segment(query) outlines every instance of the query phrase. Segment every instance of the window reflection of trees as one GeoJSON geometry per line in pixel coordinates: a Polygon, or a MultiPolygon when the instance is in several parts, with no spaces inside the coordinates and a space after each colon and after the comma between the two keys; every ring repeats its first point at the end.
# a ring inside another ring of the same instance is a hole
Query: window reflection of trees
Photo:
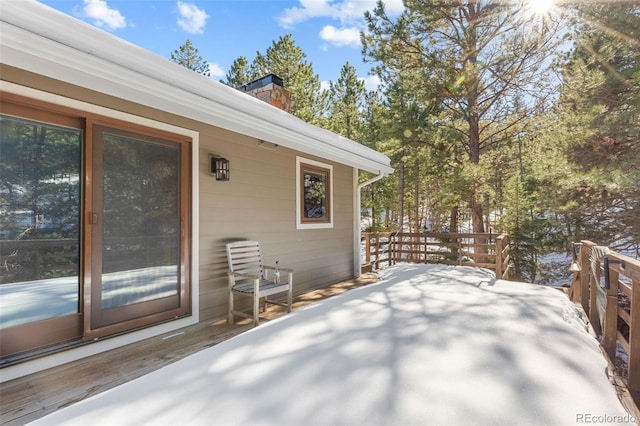
{"type": "Polygon", "coordinates": [[[327,193],[326,188],[326,176],[323,174],[304,171],[304,214],[305,218],[322,218],[326,217],[326,197],[327,193]]]}
{"type": "Polygon", "coordinates": [[[180,158],[177,146],[162,145],[105,133],[104,142],[104,238],[103,273],[155,266],[177,265],[179,258],[179,164],[180,158]]]}
{"type": "Polygon", "coordinates": [[[2,155],[2,166],[0,170],[0,239],[3,247],[0,253],[2,268],[0,283],[4,283],[70,276],[77,276],[79,269],[80,151],[82,130],[63,127],[2,115],[0,119],[0,151],[2,155]]]}
{"type": "Polygon", "coordinates": [[[95,211],[96,222],[86,228],[88,236],[97,233],[93,243],[102,244],[102,251],[92,247],[92,254],[101,260],[96,270],[102,280],[91,281],[91,295],[98,289],[102,304],[95,304],[105,311],[127,305],[134,305],[143,316],[149,309],[168,310],[180,305],[177,296],[181,287],[181,215],[183,211],[181,189],[181,157],[184,145],[115,129],[113,133],[101,126],[93,126],[93,140],[88,141],[94,156],[85,175],[82,170],[83,120],[56,113],[22,109],[14,105],[8,114],[0,114],[0,285],[0,328],[16,327],[36,321],[42,321],[78,313],[82,306],[80,298],[81,221],[82,209],[81,187],[84,177],[90,177],[94,206],[103,206],[102,211],[95,211]],[[168,302],[139,308],[145,303],[161,299],[172,299],[168,302]]]}

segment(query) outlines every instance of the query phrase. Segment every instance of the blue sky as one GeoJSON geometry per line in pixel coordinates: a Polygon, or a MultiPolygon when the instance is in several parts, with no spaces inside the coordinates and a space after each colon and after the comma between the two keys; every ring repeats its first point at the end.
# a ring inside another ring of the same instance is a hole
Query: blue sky
{"type": "MultiPolygon", "coordinates": [[[[362,62],[359,31],[364,29],[363,11],[374,9],[375,0],[203,0],[39,0],[41,2],[167,58],[189,39],[210,66],[212,78],[217,80],[222,79],[234,60],[243,54],[251,62],[257,51],[264,53],[274,40],[289,33],[306,54],[323,84],[338,79],[341,68],[347,61],[357,69],[358,76],[364,79],[367,87],[374,90],[377,82],[376,78],[368,76],[370,65],[362,62]]],[[[402,9],[402,0],[385,1],[388,12],[398,14],[402,9]]]]}

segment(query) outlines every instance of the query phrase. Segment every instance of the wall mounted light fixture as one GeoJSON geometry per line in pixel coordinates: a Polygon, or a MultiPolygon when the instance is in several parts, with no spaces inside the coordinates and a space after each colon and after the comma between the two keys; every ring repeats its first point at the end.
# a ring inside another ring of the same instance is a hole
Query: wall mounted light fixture
{"type": "Polygon", "coordinates": [[[210,173],[215,176],[217,181],[229,181],[230,177],[229,160],[221,157],[211,155],[209,156],[210,164],[210,173]]]}

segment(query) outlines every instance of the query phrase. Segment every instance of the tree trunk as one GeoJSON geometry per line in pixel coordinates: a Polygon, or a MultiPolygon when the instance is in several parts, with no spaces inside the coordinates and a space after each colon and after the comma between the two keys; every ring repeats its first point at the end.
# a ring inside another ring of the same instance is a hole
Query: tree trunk
{"type": "Polygon", "coordinates": [[[450,216],[450,228],[449,232],[452,233],[457,233],[458,231],[458,206],[456,206],[451,209],[450,216]]]}
{"type": "Polygon", "coordinates": [[[419,164],[416,160],[415,167],[415,173],[414,180],[415,178],[414,191],[414,232],[419,232],[420,228],[420,222],[419,199],[419,188],[420,188],[418,176],[419,176],[419,164]]]}
{"type": "MultiPolygon", "coordinates": [[[[480,78],[477,67],[478,57],[478,48],[477,25],[479,21],[482,6],[480,3],[471,2],[467,5],[468,21],[470,24],[468,35],[469,42],[468,47],[469,50],[467,55],[468,61],[467,70],[469,74],[467,81],[467,99],[468,105],[467,120],[469,128],[468,141],[469,158],[471,163],[475,164],[479,164],[480,160],[480,119],[478,102],[480,90],[479,84],[480,78]]],[[[473,232],[484,232],[484,224],[482,206],[477,197],[478,195],[474,189],[471,194],[470,206],[472,213],[472,220],[473,232]]]]}
{"type": "Polygon", "coordinates": [[[376,230],[378,229],[377,218],[377,214],[375,206],[372,206],[371,211],[371,225],[372,229],[376,230]]]}
{"type": "Polygon", "coordinates": [[[472,222],[473,228],[473,232],[478,233],[483,233],[485,232],[483,216],[483,210],[482,205],[475,200],[476,194],[472,194],[471,206],[472,222]]]}
{"type": "Polygon", "coordinates": [[[402,162],[400,166],[399,187],[399,230],[403,233],[404,223],[404,183],[405,178],[404,173],[404,165],[402,162]]]}

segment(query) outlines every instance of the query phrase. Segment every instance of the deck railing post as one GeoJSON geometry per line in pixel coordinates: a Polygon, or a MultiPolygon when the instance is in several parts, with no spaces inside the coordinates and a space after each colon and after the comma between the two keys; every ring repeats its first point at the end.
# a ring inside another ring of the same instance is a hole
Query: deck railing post
{"type": "Polygon", "coordinates": [[[396,234],[390,234],[391,248],[393,255],[390,259],[390,261],[389,265],[395,265],[398,259],[398,237],[399,233],[394,233],[396,234]]]}
{"type": "Polygon", "coordinates": [[[602,336],[602,325],[600,319],[597,302],[598,294],[598,290],[595,286],[600,286],[600,279],[601,275],[600,268],[600,263],[599,261],[595,269],[595,275],[592,273],[590,273],[590,277],[589,310],[589,320],[595,332],[598,336],[602,336]]]}
{"type": "Polygon", "coordinates": [[[36,247],[35,252],[35,279],[38,280],[42,279],[41,274],[41,264],[40,247],[36,247]]]}
{"type": "Polygon", "coordinates": [[[571,300],[575,303],[580,303],[581,299],[582,289],[580,284],[581,282],[581,277],[582,271],[575,271],[571,284],[571,294],[570,292],[571,300]]]}
{"type": "Polygon", "coordinates": [[[640,393],[640,281],[637,277],[632,279],[631,288],[631,310],[630,315],[629,338],[628,371],[628,387],[631,391],[640,393]]]}
{"type": "Polygon", "coordinates": [[[416,234],[412,234],[410,240],[411,259],[414,263],[418,263],[419,257],[416,252],[416,248],[417,246],[419,250],[419,247],[417,243],[417,238],[416,234]]]}
{"type": "Polygon", "coordinates": [[[503,248],[504,234],[497,236],[495,242],[495,271],[496,279],[502,279],[503,272],[502,269],[502,265],[503,261],[502,256],[503,248]]]}
{"type": "Polygon", "coordinates": [[[399,234],[397,231],[394,235],[394,233],[390,233],[389,236],[389,250],[390,248],[389,266],[390,266],[396,263],[397,257],[397,238],[399,234]]]}
{"type": "Polygon", "coordinates": [[[588,241],[582,241],[579,253],[580,266],[581,272],[580,276],[581,298],[580,302],[586,314],[589,315],[590,286],[589,286],[591,274],[591,270],[589,260],[590,249],[593,244],[588,241]]]}
{"type": "Polygon", "coordinates": [[[607,261],[604,273],[609,275],[610,288],[606,290],[606,299],[604,325],[602,323],[603,335],[603,346],[607,354],[612,361],[615,360],[616,352],[617,329],[618,307],[618,273],[615,269],[611,268],[607,261]]]}
{"type": "Polygon", "coordinates": [[[371,248],[370,240],[371,234],[367,233],[365,233],[365,262],[366,264],[370,264],[371,254],[370,252],[371,248]]]}
{"type": "Polygon", "coordinates": [[[376,270],[380,268],[380,235],[377,231],[375,234],[375,256],[376,262],[375,260],[376,269],[375,267],[376,270]]]}
{"type": "Polygon", "coordinates": [[[508,234],[503,234],[503,247],[502,254],[503,264],[502,262],[503,277],[504,281],[509,279],[509,275],[510,247],[509,238],[508,234]]]}
{"type": "Polygon", "coordinates": [[[579,252],[581,245],[577,243],[571,242],[571,248],[572,262],[569,270],[573,272],[573,277],[570,286],[570,291],[569,296],[573,302],[577,304],[581,302],[582,293],[581,282],[581,277],[582,273],[587,273],[581,270],[579,252]]]}

